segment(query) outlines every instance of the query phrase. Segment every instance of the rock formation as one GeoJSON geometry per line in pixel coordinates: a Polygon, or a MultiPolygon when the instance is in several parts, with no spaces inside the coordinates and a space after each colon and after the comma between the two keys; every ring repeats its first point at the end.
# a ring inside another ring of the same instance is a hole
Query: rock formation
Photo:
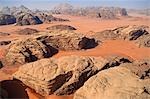
{"type": "Polygon", "coordinates": [[[137,41],[136,39],[135,43],[140,47],[150,47],[150,34],[140,37],[137,41]]]}
{"type": "Polygon", "coordinates": [[[96,43],[95,39],[91,38],[87,38],[87,37],[80,33],[76,33],[72,31],[53,31],[49,33],[41,33],[41,35],[40,35],[34,38],[36,38],[36,39],[41,41],[47,45],[49,45],[59,50],[79,50],[84,49],[95,48],[93,47],[97,46],[97,41],[96,43]]]}
{"type": "Polygon", "coordinates": [[[77,29],[69,25],[55,25],[47,28],[49,30],[62,30],[60,31],[65,30],[75,30],[77,29]]]}
{"type": "Polygon", "coordinates": [[[70,21],[66,19],[57,18],[51,15],[49,15],[41,12],[39,13],[34,14],[44,23],[49,23],[53,21],[70,21]]]}
{"type": "Polygon", "coordinates": [[[0,46],[7,45],[11,43],[11,41],[0,41],[0,46]]]}
{"type": "Polygon", "coordinates": [[[146,37],[145,36],[147,37],[148,33],[149,34],[147,30],[149,28],[148,26],[138,25],[140,26],[136,25],[132,25],[134,26],[126,26],[120,27],[110,30],[106,30],[99,32],[95,33],[92,37],[96,38],[98,40],[105,40],[109,39],[112,40],[117,39],[130,40],[130,41],[134,40],[134,41],[142,37],[146,37]]]}
{"type": "Polygon", "coordinates": [[[38,93],[39,93],[42,95],[47,95],[51,94],[62,95],[72,94],[73,93],[84,84],[84,82],[88,80],[89,78],[97,73],[102,70],[107,69],[111,67],[117,66],[121,64],[122,63],[130,62],[129,60],[122,57],[112,57],[108,59],[107,59],[100,57],[91,57],[85,56],[87,57],[81,56],[65,56],[67,57],[62,57],[57,59],[53,58],[47,59],[42,59],[38,61],[31,63],[26,64],[20,67],[18,71],[13,75],[14,78],[22,81],[23,83],[32,88],[38,93]]]}
{"type": "Polygon", "coordinates": [[[137,26],[139,25],[134,25],[132,26],[126,26],[117,28],[113,30],[114,32],[120,34],[121,35],[123,39],[132,40],[136,40],[140,37],[144,35],[145,35],[149,34],[146,29],[150,27],[146,26],[142,26],[144,25],[137,26]]]}
{"type": "Polygon", "coordinates": [[[15,64],[23,64],[27,62],[30,62],[35,61],[42,58],[46,57],[51,56],[51,50],[45,45],[41,42],[36,40],[37,39],[26,39],[24,40],[19,40],[12,42],[12,43],[9,47],[5,57],[5,63],[12,65],[15,64]]]}
{"type": "Polygon", "coordinates": [[[150,97],[150,84],[149,79],[147,80],[142,80],[140,79],[128,69],[124,67],[120,66],[118,67],[111,68],[107,70],[105,70],[100,72],[94,76],[93,76],[87,81],[85,83],[79,90],[78,89],[74,95],[74,99],[149,99],[150,97]]]}
{"type": "Polygon", "coordinates": [[[16,22],[16,18],[14,16],[6,14],[0,14],[0,25],[5,25],[14,24],[16,22]]]}
{"type": "Polygon", "coordinates": [[[39,18],[35,16],[30,13],[23,13],[19,15],[18,15],[16,19],[17,26],[18,25],[22,25],[20,26],[25,25],[34,25],[43,23],[39,18]]]}
{"type": "Polygon", "coordinates": [[[8,33],[0,32],[0,36],[9,36],[11,34],[8,33]]]}
{"type": "Polygon", "coordinates": [[[30,28],[23,28],[25,29],[21,29],[15,32],[18,34],[23,35],[30,35],[40,32],[38,30],[30,28]]]}

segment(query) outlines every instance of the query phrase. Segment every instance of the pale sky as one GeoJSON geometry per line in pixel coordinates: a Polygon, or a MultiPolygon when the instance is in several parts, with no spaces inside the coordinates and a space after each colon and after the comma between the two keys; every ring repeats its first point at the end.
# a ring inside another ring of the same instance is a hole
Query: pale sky
{"type": "Polygon", "coordinates": [[[47,10],[52,8],[56,5],[60,3],[69,3],[75,6],[111,6],[129,8],[134,8],[139,9],[150,8],[150,0],[0,0],[0,7],[7,6],[17,6],[24,5],[32,9],[45,9],[47,10]]]}

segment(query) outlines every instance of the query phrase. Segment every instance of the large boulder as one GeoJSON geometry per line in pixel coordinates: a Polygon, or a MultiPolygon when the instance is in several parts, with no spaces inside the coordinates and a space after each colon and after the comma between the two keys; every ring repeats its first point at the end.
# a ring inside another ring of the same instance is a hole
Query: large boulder
{"type": "Polygon", "coordinates": [[[30,28],[23,28],[25,29],[21,29],[15,32],[18,34],[23,35],[30,35],[40,32],[38,30],[30,28]]]}
{"type": "Polygon", "coordinates": [[[79,90],[78,89],[74,95],[74,99],[149,99],[150,97],[150,79],[146,80],[142,80],[128,69],[122,66],[118,66],[120,67],[116,67],[105,70],[100,72],[94,76],[93,76],[86,82],[85,83],[79,90]]]}
{"type": "Polygon", "coordinates": [[[16,22],[16,18],[14,16],[6,14],[0,14],[0,25],[5,25],[14,24],[16,22]]]}
{"type": "Polygon", "coordinates": [[[112,57],[108,59],[106,58],[98,57],[78,56],[65,56],[57,59],[53,58],[47,59],[42,59],[38,61],[31,63],[26,64],[20,67],[18,71],[15,73],[13,75],[14,78],[22,81],[23,83],[32,88],[38,93],[42,95],[47,95],[51,94],[62,95],[72,94],[73,93],[84,84],[84,82],[88,80],[89,78],[97,73],[102,70],[107,69],[111,67],[117,66],[125,62],[129,62],[130,61],[126,61],[123,57],[112,57]]]}
{"type": "Polygon", "coordinates": [[[78,33],[73,32],[75,31],[71,31],[65,30],[67,31],[52,31],[49,33],[41,33],[41,35],[37,36],[36,39],[42,41],[42,42],[55,48],[61,50],[79,50],[84,49],[95,48],[93,47],[97,46],[97,41],[96,43],[95,39],[91,38],[88,38],[83,35],[84,34],[78,33]]]}
{"type": "Polygon", "coordinates": [[[35,39],[33,39],[29,38],[31,39],[19,40],[12,42],[12,43],[9,47],[5,57],[5,63],[8,64],[12,65],[17,64],[23,64],[27,62],[30,62],[35,61],[42,58],[46,57],[51,56],[51,52],[49,48],[41,42],[35,39]]]}
{"type": "Polygon", "coordinates": [[[33,15],[34,14],[28,13],[22,13],[18,15],[16,19],[16,23],[18,23],[15,25],[21,25],[19,26],[26,25],[34,25],[43,23],[38,17],[33,15]]]}
{"type": "Polygon", "coordinates": [[[62,30],[60,31],[65,30],[76,30],[76,28],[69,25],[56,25],[46,28],[49,30],[62,30]]]}

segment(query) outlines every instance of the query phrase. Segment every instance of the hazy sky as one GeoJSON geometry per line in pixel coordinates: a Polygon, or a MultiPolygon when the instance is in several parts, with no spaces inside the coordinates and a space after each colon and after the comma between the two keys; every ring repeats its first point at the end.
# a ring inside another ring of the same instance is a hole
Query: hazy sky
{"type": "Polygon", "coordinates": [[[32,9],[49,9],[60,3],[68,3],[72,4],[76,6],[115,6],[129,8],[143,9],[144,8],[150,8],[150,0],[0,0],[0,7],[7,6],[15,6],[24,5],[32,9]]]}

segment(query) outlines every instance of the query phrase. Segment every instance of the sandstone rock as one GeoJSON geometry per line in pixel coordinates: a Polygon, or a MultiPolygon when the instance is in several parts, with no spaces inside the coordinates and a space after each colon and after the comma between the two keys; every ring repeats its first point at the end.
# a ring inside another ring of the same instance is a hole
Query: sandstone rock
{"type": "Polygon", "coordinates": [[[9,36],[11,34],[8,33],[0,32],[0,36],[9,36]]]}
{"type": "Polygon", "coordinates": [[[20,26],[25,25],[34,25],[43,23],[39,18],[30,13],[21,13],[21,14],[17,16],[16,21],[17,25],[22,25],[20,26]]]}
{"type": "Polygon", "coordinates": [[[50,27],[46,28],[49,30],[75,30],[77,29],[69,25],[55,25],[50,27]]]}
{"type": "Polygon", "coordinates": [[[140,79],[150,79],[150,60],[146,59],[142,59],[144,60],[137,60],[132,63],[133,64],[128,64],[127,63],[125,64],[120,65],[126,67],[129,69],[135,74],[138,76],[139,76],[140,79]]]}
{"type": "Polygon", "coordinates": [[[14,16],[6,14],[0,14],[0,25],[5,25],[14,24],[16,22],[16,18],[14,16]]]}
{"type": "Polygon", "coordinates": [[[98,40],[114,40],[119,38],[119,34],[118,34],[111,30],[103,30],[105,31],[97,32],[91,37],[93,37],[98,40]]]}
{"type": "Polygon", "coordinates": [[[77,50],[84,49],[95,48],[93,47],[97,46],[97,41],[96,43],[95,39],[91,38],[88,38],[84,36],[84,35],[80,33],[76,33],[72,31],[53,31],[49,33],[40,33],[42,34],[35,38],[38,40],[42,41],[42,42],[55,48],[61,50],[77,50]]]}
{"type": "Polygon", "coordinates": [[[41,12],[39,13],[34,14],[44,23],[49,23],[53,21],[70,21],[66,19],[57,18],[51,15],[49,15],[41,12]]]}
{"type": "Polygon", "coordinates": [[[148,39],[147,35],[149,34],[147,30],[148,30],[149,27],[148,26],[138,25],[140,26],[136,25],[131,25],[133,26],[126,26],[120,27],[110,30],[105,30],[101,32],[98,32],[91,36],[97,39],[98,40],[112,40],[119,39],[130,40],[134,40],[134,41],[140,38],[141,37],[145,38],[146,36],[148,39]]]}
{"type": "Polygon", "coordinates": [[[126,26],[117,28],[113,30],[114,32],[120,34],[121,36],[121,38],[129,40],[136,40],[140,37],[144,35],[145,35],[149,34],[146,29],[150,27],[142,25],[137,26],[139,25],[135,25],[131,26],[126,26]]]}
{"type": "Polygon", "coordinates": [[[38,30],[30,28],[26,28],[16,31],[17,34],[24,35],[30,35],[40,32],[38,30]]]}
{"type": "Polygon", "coordinates": [[[79,90],[78,89],[74,95],[74,99],[149,99],[150,97],[150,93],[149,95],[148,90],[150,83],[149,81],[145,81],[140,79],[128,69],[124,67],[120,66],[118,67],[116,67],[105,70],[100,72],[94,76],[92,77],[87,81],[85,83],[79,90]]]}
{"type": "MultiPolygon", "coordinates": [[[[31,63],[26,64],[20,67],[18,71],[17,72],[13,74],[13,77],[20,80],[28,86],[34,89],[36,92],[41,94],[42,95],[47,95],[51,94],[62,95],[72,94],[73,93],[84,84],[84,82],[94,75],[100,71],[105,69],[108,68],[120,65],[123,59],[122,57],[112,57],[108,59],[100,57],[96,57],[80,56],[66,56],[57,59],[53,58],[47,59],[42,59],[38,61],[31,63]],[[120,64],[116,64],[116,63],[120,63],[120,64]]],[[[125,60],[123,63],[126,62],[125,60]]]]}
{"type": "Polygon", "coordinates": [[[11,41],[0,41],[0,46],[7,45],[11,43],[11,41]]]}
{"type": "Polygon", "coordinates": [[[19,40],[12,42],[12,43],[9,47],[5,57],[6,64],[11,64],[9,65],[18,64],[23,64],[27,62],[30,62],[35,61],[42,58],[47,57],[51,55],[51,52],[49,48],[45,45],[39,41],[38,41],[35,39],[26,39],[24,40],[19,40]]]}
{"type": "Polygon", "coordinates": [[[150,47],[150,34],[140,37],[137,41],[136,39],[135,43],[140,47],[150,47]]]}

